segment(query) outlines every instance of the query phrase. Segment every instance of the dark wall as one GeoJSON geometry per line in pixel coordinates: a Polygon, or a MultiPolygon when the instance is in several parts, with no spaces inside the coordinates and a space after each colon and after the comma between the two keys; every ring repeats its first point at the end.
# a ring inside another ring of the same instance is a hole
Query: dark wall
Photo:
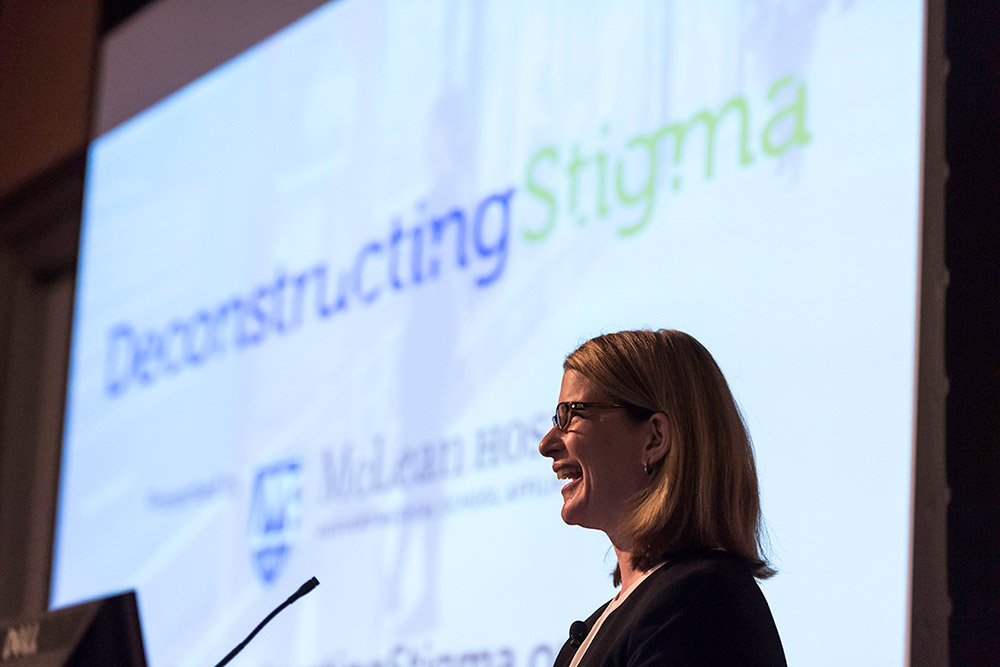
{"type": "Polygon", "coordinates": [[[952,665],[1000,665],[1000,162],[1000,4],[993,0],[949,3],[946,27],[946,47],[951,66],[947,87],[947,124],[946,149],[950,172],[947,189],[945,255],[950,274],[946,311],[946,360],[950,389],[947,405],[947,479],[952,492],[948,513],[948,575],[952,609],[950,628],[951,660],[952,665]]]}
{"type": "Polygon", "coordinates": [[[0,6],[0,617],[45,610],[58,465],[73,285],[78,239],[85,148],[88,134],[99,11],[99,0],[3,0],[0,6]]]}

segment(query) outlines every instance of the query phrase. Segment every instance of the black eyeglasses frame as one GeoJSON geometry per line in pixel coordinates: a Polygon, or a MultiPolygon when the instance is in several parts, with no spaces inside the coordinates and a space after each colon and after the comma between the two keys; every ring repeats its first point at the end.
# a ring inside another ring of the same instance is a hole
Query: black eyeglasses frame
{"type": "Polygon", "coordinates": [[[555,412],[552,417],[552,425],[562,431],[566,431],[574,413],[575,412],[587,409],[633,409],[637,406],[625,403],[611,403],[567,401],[558,403],[555,412]],[[565,411],[565,421],[560,419],[560,411],[565,411]]]}

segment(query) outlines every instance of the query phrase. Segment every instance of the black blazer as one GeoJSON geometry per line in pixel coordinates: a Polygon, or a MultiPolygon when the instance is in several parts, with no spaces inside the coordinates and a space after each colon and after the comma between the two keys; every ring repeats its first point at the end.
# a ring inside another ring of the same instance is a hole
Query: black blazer
{"type": "MultiPolygon", "coordinates": [[[[605,621],[580,663],[580,667],[655,667],[713,665],[786,666],[783,648],[767,603],[744,560],[723,551],[697,550],[670,555],[662,567],[647,578],[605,621]]],[[[568,666],[582,640],[570,637],[557,657],[553,667],[568,666]]],[[[606,607],[607,602],[585,621],[589,631],[606,607]]]]}

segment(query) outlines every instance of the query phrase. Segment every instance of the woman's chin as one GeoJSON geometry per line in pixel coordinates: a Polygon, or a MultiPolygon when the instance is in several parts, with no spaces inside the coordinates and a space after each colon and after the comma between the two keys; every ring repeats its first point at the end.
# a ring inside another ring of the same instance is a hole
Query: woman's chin
{"type": "Polygon", "coordinates": [[[584,513],[577,500],[569,497],[564,497],[564,503],[561,512],[561,516],[564,522],[568,525],[579,525],[583,526],[584,513]]]}
{"type": "Polygon", "coordinates": [[[573,510],[564,504],[561,514],[562,519],[566,525],[579,525],[579,521],[575,518],[573,510]]]}

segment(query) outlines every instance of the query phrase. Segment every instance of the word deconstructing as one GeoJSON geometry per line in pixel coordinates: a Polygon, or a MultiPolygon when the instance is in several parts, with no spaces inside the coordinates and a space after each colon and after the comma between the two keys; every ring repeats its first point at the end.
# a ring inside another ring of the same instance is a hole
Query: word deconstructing
{"type": "Polygon", "coordinates": [[[292,274],[278,269],[275,279],[217,304],[171,320],[163,327],[142,329],[130,324],[118,324],[109,330],[105,361],[105,391],[112,397],[120,396],[133,385],[147,386],[160,379],[224,356],[229,351],[255,347],[275,336],[285,335],[301,328],[307,320],[323,321],[354,308],[367,307],[390,293],[414,289],[437,280],[445,271],[472,272],[477,287],[486,287],[498,280],[506,267],[513,188],[487,195],[470,213],[458,207],[406,229],[398,218],[393,220],[386,236],[362,244],[345,270],[333,271],[325,262],[292,274]]]}

